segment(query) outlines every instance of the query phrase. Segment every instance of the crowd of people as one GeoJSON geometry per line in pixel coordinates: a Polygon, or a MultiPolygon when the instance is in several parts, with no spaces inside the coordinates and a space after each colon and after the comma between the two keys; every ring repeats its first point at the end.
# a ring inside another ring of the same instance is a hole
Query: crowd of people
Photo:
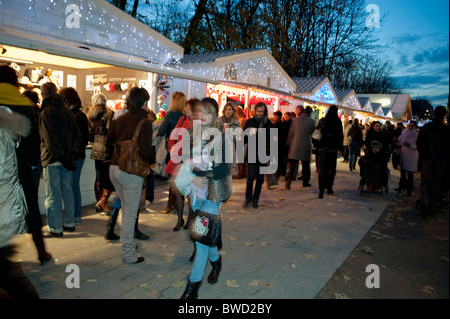
{"type": "MultiPolygon", "coordinates": [[[[265,103],[257,103],[251,113],[228,101],[220,114],[217,102],[213,98],[189,99],[181,92],[173,92],[170,109],[156,130],[156,137],[162,138],[167,149],[164,172],[169,175],[168,184],[169,195],[166,208],[160,212],[166,215],[175,209],[178,217],[173,231],[189,228],[198,210],[220,217],[222,205],[232,196],[232,179],[246,179],[245,196],[241,207],[258,209],[263,185],[266,179],[269,191],[278,187],[281,178],[285,177],[285,190],[290,191],[293,182],[300,179],[304,188],[312,187],[311,159],[314,154],[320,200],[326,193],[333,196],[338,157],[347,164],[351,173],[359,163],[361,178],[377,174],[382,183],[388,183],[389,175],[388,164],[391,160],[393,168],[401,170],[401,179],[397,191],[410,197],[414,186],[414,173],[421,171],[421,188],[420,212],[424,217],[436,214],[443,190],[448,191],[449,151],[446,141],[449,137],[449,130],[444,121],[447,110],[442,107],[436,108],[434,120],[419,130],[415,121],[410,121],[405,129],[401,122],[395,127],[390,122],[363,124],[357,119],[340,119],[337,105],[330,106],[326,116],[317,122],[311,117],[312,109],[301,105],[295,106],[295,112],[274,112],[271,116],[265,103]],[[218,148],[225,151],[227,142],[233,143],[231,159],[226,152],[217,152],[218,148]],[[225,137],[229,129],[242,129],[229,141],[225,137]],[[207,135],[212,129],[222,135],[222,144],[217,144],[216,135],[207,135]],[[253,156],[260,154],[270,155],[274,142],[277,147],[277,156],[253,156]],[[269,174],[263,171],[275,161],[276,171],[269,174]],[[195,137],[195,122],[199,124],[201,138],[195,137]],[[184,143],[189,148],[188,157],[183,156],[185,149],[178,146],[184,143]],[[279,129],[275,137],[269,133],[272,128],[279,129]],[[188,207],[188,217],[184,217],[185,203],[188,207]],[[245,147],[241,155],[238,149],[239,144],[245,147]]],[[[156,116],[147,106],[150,96],[145,89],[135,87],[129,90],[126,99],[126,110],[120,116],[108,108],[106,96],[100,93],[94,94],[86,114],[78,94],[74,88],[64,88],[58,92],[57,87],[51,82],[42,85],[42,103],[34,92],[19,93],[16,70],[3,65],[0,69],[0,268],[0,296],[36,298],[38,294],[30,284],[22,285],[22,290],[15,288],[19,279],[5,276],[13,266],[8,257],[11,251],[9,242],[13,235],[28,232],[32,234],[40,265],[53,257],[45,248],[44,238],[48,236],[60,238],[67,232],[73,232],[82,220],[81,211],[82,202],[79,182],[86,156],[86,146],[90,142],[92,146],[90,158],[95,161],[95,210],[109,215],[105,236],[107,240],[122,240],[122,261],[127,264],[141,263],[146,258],[137,255],[135,239],[148,240],[148,236],[139,231],[139,213],[144,204],[154,202],[153,172],[144,177],[128,173],[119,168],[120,142],[132,140],[136,133],[140,157],[152,168],[157,161],[153,144],[156,116]],[[44,230],[38,203],[38,190],[41,175],[45,186],[44,206],[47,225],[44,230]],[[120,211],[122,216],[122,236],[115,234],[114,229],[120,211]]],[[[182,299],[197,299],[207,262],[211,262],[212,270],[208,277],[208,283],[217,283],[222,266],[221,233],[216,242],[210,246],[194,240],[192,258],[193,266],[182,299]]]]}

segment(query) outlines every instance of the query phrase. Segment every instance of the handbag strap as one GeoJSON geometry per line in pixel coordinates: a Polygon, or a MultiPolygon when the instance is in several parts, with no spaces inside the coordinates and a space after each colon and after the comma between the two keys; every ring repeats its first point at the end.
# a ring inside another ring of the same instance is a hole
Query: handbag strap
{"type": "Polygon", "coordinates": [[[141,127],[143,123],[146,119],[145,118],[141,120],[138,124],[135,131],[132,139],[135,140],[137,140],[139,136],[140,130],[141,127]]]}

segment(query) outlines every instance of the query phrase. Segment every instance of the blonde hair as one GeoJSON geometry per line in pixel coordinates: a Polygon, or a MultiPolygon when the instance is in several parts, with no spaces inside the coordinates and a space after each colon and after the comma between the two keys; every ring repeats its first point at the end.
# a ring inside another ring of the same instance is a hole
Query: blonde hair
{"type": "Polygon", "coordinates": [[[180,113],[183,113],[186,102],[186,96],[181,92],[174,92],[172,96],[172,103],[169,110],[174,111],[176,111],[180,113]]]}
{"type": "Polygon", "coordinates": [[[233,102],[227,102],[223,108],[222,110],[222,114],[225,118],[225,116],[224,112],[227,107],[231,107],[233,111],[233,112],[232,116],[228,119],[226,120],[239,120],[236,112],[236,108],[233,102]]]}
{"type": "Polygon", "coordinates": [[[220,128],[220,124],[218,121],[218,112],[215,106],[207,101],[203,100],[201,102],[202,107],[203,105],[204,107],[206,112],[213,115],[213,121],[211,125],[211,127],[218,128],[220,128]]]}

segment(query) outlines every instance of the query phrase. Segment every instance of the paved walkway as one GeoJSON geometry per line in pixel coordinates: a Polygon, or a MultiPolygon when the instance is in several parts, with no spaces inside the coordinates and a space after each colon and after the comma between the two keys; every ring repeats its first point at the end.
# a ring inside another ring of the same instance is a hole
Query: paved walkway
{"type": "MultiPolygon", "coordinates": [[[[264,184],[259,209],[250,208],[242,209],[240,205],[244,198],[245,180],[233,180],[234,195],[223,207],[223,267],[218,284],[212,285],[207,283],[206,278],[212,268],[209,264],[199,294],[199,299],[312,299],[316,296],[378,219],[396,194],[392,191],[387,197],[380,194],[358,194],[359,173],[349,171],[347,165],[338,160],[338,169],[333,196],[326,195],[323,200],[318,200],[317,174],[313,174],[312,181],[313,187],[305,189],[300,181],[293,182],[290,191],[284,190],[284,180],[277,189],[269,190],[264,184]]],[[[154,202],[140,216],[140,230],[152,237],[150,241],[137,241],[139,253],[147,259],[141,264],[126,265],[121,262],[121,242],[108,242],[104,238],[107,216],[95,212],[94,206],[83,207],[83,220],[74,233],[65,233],[63,238],[48,238],[45,243],[55,259],[42,266],[38,265],[34,246],[29,235],[18,236],[19,253],[14,258],[21,261],[25,273],[34,284],[41,298],[45,299],[102,298],[172,299],[181,297],[192,265],[189,261],[193,247],[186,230],[172,232],[177,219],[175,214],[163,215],[158,212],[165,207],[167,199],[167,186],[163,183],[157,183],[154,202]],[[80,288],[67,288],[66,279],[74,273],[65,269],[70,264],[78,265],[80,273],[80,288]]],[[[398,185],[399,171],[392,171],[390,190],[398,185]]],[[[115,231],[120,235],[120,224],[115,231]]]]}

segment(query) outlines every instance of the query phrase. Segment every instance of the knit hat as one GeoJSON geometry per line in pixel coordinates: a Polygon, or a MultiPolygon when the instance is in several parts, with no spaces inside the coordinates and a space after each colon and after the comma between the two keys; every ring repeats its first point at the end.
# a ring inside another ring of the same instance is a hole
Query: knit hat
{"type": "Polygon", "coordinates": [[[371,142],[371,147],[376,147],[380,149],[382,149],[382,143],[379,142],[375,140],[371,142]]]}
{"type": "Polygon", "coordinates": [[[97,93],[93,95],[91,100],[92,104],[92,105],[96,106],[94,105],[106,106],[106,103],[107,99],[105,95],[101,93],[97,93]]]}

